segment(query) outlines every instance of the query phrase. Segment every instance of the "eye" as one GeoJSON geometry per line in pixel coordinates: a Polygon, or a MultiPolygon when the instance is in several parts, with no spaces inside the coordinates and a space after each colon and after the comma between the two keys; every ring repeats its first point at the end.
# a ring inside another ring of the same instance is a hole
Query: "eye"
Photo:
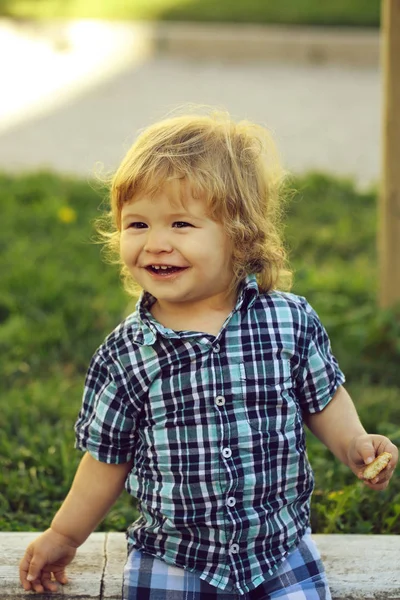
{"type": "Polygon", "coordinates": [[[147,224],[143,222],[130,222],[132,223],[128,223],[128,228],[138,229],[142,229],[147,228],[147,224]]]}
{"type": "Polygon", "coordinates": [[[174,228],[178,228],[193,227],[190,223],[182,221],[176,221],[178,222],[174,222],[173,225],[174,228]]]}

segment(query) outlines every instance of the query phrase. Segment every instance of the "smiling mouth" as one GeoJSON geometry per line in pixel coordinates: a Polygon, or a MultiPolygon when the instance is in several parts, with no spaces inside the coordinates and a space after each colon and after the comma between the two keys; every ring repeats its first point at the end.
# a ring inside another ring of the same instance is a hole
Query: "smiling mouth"
{"type": "Polygon", "coordinates": [[[170,275],[176,273],[177,273],[187,268],[187,267],[168,266],[166,265],[150,265],[146,267],[146,269],[150,273],[162,276],[170,275]]]}

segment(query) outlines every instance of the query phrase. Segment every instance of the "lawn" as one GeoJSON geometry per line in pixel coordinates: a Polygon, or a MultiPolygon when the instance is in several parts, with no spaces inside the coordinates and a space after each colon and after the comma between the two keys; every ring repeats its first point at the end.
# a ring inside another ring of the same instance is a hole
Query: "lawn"
{"type": "MultiPolygon", "coordinates": [[[[92,223],[106,197],[106,191],[97,183],[65,178],[47,172],[18,176],[0,175],[0,204],[3,210],[0,225],[0,271],[3,277],[0,292],[0,496],[0,531],[43,530],[67,493],[81,454],[73,449],[73,427],[80,405],[84,377],[91,355],[107,334],[134,306],[122,290],[115,267],[103,263],[99,245],[94,243],[92,223]]],[[[380,311],[376,305],[377,283],[376,238],[376,192],[358,192],[351,182],[316,174],[290,181],[291,197],[287,211],[286,237],[295,274],[294,292],[306,296],[320,315],[331,337],[333,349],[347,377],[347,385],[367,429],[390,436],[395,444],[400,444],[399,362],[400,358],[400,310],[380,311]]],[[[377,493],[368,490],[316,440],[309,435],[308,452],[316,474],[316,489],[313,499],[312,523],[316,532],[400,533],[400,481],[395,477],[388,491],[377,493]]],[[[137,513],[134,501],[124,494],[101,526],[104,530],[124,530],[137,513]]]]}
{"type": "Polygon", "coordinates": [[[380,19],[380,0],[337,0],[329,2],[322,2],[318,0],[281,0],[277,2],[273,0],[221,0],[217,2],[213,0],[0,0],[0,14],[23,18],[95,18],[129,20],[164,20],[214,22],[262,23],[303,25],[354,26],[378,27],[380,19]]]}

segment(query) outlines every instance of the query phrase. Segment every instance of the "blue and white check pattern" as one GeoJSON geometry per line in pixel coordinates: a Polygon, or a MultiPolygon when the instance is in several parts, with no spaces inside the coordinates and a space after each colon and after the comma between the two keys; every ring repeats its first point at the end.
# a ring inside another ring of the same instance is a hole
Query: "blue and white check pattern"
{"type": "Polygon", "coordinates": [[[326,576],[317,547],[311,537],[311,532],[308,528],[305,534],[297,546],[280,565],[278,569],[259,586],[248,593],[241,596],[238,592],[223,590],[211,585],[199,578],[198,574],[175,566],[168,565],[163,561],[134,548],[129,553],[124,569],[122,599],[127,600],[235,600],[240,598],[244,600],[332,600],[326,576]]]}
{"type": "Polygon", "coordinates": [[[344,378],[331,351],[328,337],[315,312],[304,298],[283,292],[259,293],[255,277],[249,276],[243,285],[235,308],[226,320],[217,337],[195,332],[174,332],[157,323],[148,311],[154,299],[144,292],[134,312],[111,333],[93,357],[87,375],[82,408],[76,424],[77,447],[88,452],[99,461],[110,463],[134,462],[126,483],[127,491],[140,501],[141,517],[127,529],[128,543],[171,564],[198,572],[201,578],[220,589],[234,589],[243,594],[257,587],[299,542],[309,524],[310,497],[313,489],[313,476],[306,454],[302,412],[320,412],[331,399],[344,378]]]}

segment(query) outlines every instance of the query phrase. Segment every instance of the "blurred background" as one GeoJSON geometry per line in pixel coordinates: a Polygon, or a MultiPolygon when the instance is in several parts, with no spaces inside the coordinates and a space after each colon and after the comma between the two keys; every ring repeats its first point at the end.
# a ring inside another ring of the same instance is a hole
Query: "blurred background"
{"type": "MultiPolygon", "coordinates": [[[[106,336],[135,305],[122,290],[116,268],[103,263],[100,247],[94,243],[93,221],[107,206],[107,188],[101,181],[116,167],[139,130],[184,103],[201,103],[228,109],[235,117],[252,119],[271,129],[289,175],[287,187],[286,241],[294,273],[293,293],[305,295],[320,315],[331,337],[333,349],[347,377],[347,385],[367,429],[390,436],[395,444],[400,442],[399,374],[400,344],[399,309],[379,310],[377,298],[377,201],[381,168],[380,0],[279,0],[129,0],[0,0],[0,81],[0,250],[0,530],[43,530],[67,492],[80,457],[73,449],[73,427],[80,405],[84,377],[91,355],[106,336]]],[[[395,480],[387,492],[377,495],[366,489],[314,439],[309,437],[309,454],[316,473],[317,485],[313,501],[313,525],[315,532],[400,533],[400,483],[395,480]]],[[[100,527],[122,531],[136,515],[135,503],[125,494],[100,527]]]]}
{"type": "Polygon", "coordinates": [[[355,177],[363,185],[377,180],[379,172],[380,85],[379,76],[379,18],[380,0],[357,0],[321,3],[316,0],[251,1],[144,0],[88,2],[81,0],[0,0],[3,15],[12,17],[1,21],[0,52],[8,59],[1,61],[0,76],[3,84],[0,102],[0,165],[10,169],[47,167],[88,176],[98,162],[107,170],[114,169],[139,129],[188,101],[225,107],[236,116],[264,123],[275,134],[285,165],[291,170],[322,169],[355,177]]]}

